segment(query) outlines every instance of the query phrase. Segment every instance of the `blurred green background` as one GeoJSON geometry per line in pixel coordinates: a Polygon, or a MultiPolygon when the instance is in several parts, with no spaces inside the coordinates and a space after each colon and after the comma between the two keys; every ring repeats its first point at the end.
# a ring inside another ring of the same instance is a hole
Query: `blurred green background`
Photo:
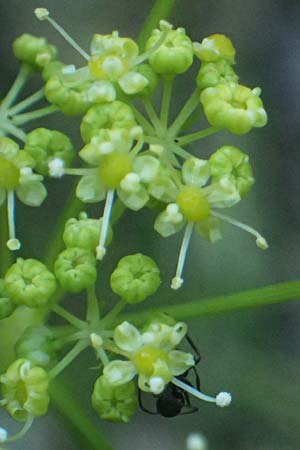
{"type": "MultiPolygon", "coordinates": [[[[233,136],[225,132],[190,147],[195,155],[207,157],[222,144],[235,144],[249,153],[257,183],[245,201],[230,212],[234,217],[256,227],[269,240],[270,250],[261,252],[251,237],[232,227],[224,225],[224,239],[213,247],[195,235],[192,241],[185,269],[185,283],[179,292],[174,293],[169,287],[181,238],[177,236],[163,240],[153,230],[153,213],[149,211],[137,213],[127,212],[119,223],[100,276],[99,292],[113,304],[116,300],[108,288],[109,274],[120,257],[126,254],[141,251],[155,258],[162,270],[163,284],[158,294],[151,301],[151,305],[173,304],[300,278],[300,158],[299,153],[300,115],[300,3],[296,0],[220,0],[216,1],[194,0],[178,1],[170,20],[176,26],[184,26],[193,40],[198,41],[211,33],[224,33],[232,39],[237,51],[237,69],[242,85],[263,87],[262,98],[269,116],[269,125],[263,129],[257,129],[242,137],[233,136]]],[[[300,309],[298,301],[285,304],[198,319],[189,322],[190,332],[203,357],[199,368],[203,390],[209,394],[225,390],[232,392],[233,404],[225,410],[193,400],[199,408],[199,413],[167,419],[139,413],[130,425],[116,425],[99,421],[90,405],[90,396],[97,371],[91,369],[95,364],[92,353],[88,353],[76,360],[65,376],[75,395],[84,406],[87,416],[105,435],[116,450],[185,450],[185,436],[192,431],[200,431],[208,438],[210,450],[300,450],[300,330],[300,309]]],[[[0,53],[1,57],[0,92],[4,95],[17,73],[18,63],[12,55],[11,42],[21,33],[28,32],[46,37],[60,48],[60,57],[67,63],[83,64],[81,58],[45,23],[38,22],[32,13],[36,7],[45,6],[86,50],[94,32],[106,34],[117,28],[123,36],[136,37],[153,3],[149,0],[76,0],[31,1],[27,0],[0,1],[0,53]]],[[[39,211],[17,204],[18,232],[24,244],[24,257],[39,257],[49,244],[49,237],[57,219],[57,210],[63,207],[62,183],[51,181],[49,198],[39,211]]],[[[37,421],[32,430],[24,440],[10,447],[19,450],[87,450],[68,429],[64,418],[53,409],[48,416],[37,421]]],[[[66,131],[81,146],[77,119],[55,115],[41,124],[66,131]]],[[[186,76],[178,82],[175,113],[193,88],[193,81],[186,76]]],[[[12,430],[14,426],[2,411],[0,425],[12,430]]],[[[38,76],[30,85],[28,94],[39,86],[38,76]]],[[[96,218],[101,213],[101,209],[89,209],[96,218]]],[[[64,196],[71,186],[64,182],[64,196]]],[[[74,307],[80,311],[82,306],[78,300],[74,307]]]]}

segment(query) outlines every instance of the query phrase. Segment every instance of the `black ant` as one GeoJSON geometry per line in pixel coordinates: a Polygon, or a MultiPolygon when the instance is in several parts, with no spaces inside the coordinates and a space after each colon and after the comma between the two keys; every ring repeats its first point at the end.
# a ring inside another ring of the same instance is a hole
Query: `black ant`
{"type": "MultiPolygon", "coordinates": [[[[145,408],[142,402],[142,394],[140,388],[138,391],[138,399],[141,410],[149,414],[156,415],[160,415],[164,417],[174,417],[180,415],[193,413],[198,411],[198,408],[192,405],[191,404],[188,393],[179,387],[174,385],[172,382],[169,382],[161,393],[153,396],[156,398],[156,411],[151,411],[145,408]]],[[[195,365],[181,375],[175,377],[191,387],[192,385],[187,378],[188,374],[192,369],[195,375],[196,387],[200,392],[200,378],[195,366],[201,359],[200,353],[190,337],[186,335],[185,337],[194,352],[196,356],[195,361],[195,365]]]]}

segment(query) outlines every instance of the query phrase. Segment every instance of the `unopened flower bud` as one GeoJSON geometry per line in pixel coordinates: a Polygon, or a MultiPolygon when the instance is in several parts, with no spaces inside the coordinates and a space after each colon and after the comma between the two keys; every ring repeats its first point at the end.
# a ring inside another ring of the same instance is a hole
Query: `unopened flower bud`
{"type": "Polygon", "coordinates": [[[94,390],[92,396],[92,403],[94,408],[102,419],[114,422],[129,422],[136,412],[137,408],[137,397],[134,384],[132,381],[117,386],[110,384],[109,379],[102,375],[96,382],[94,386],[94,390]]]}
{"type": "Polygon", "coordinates": [[[33,259],[26,259],[18,258],[16,263],[12,265],[5,275],[5,288],[9,296],[15,304],[23,304],[30,307],[40,307],[45,306],[52,295],[55,291],[56,287],[56,281],[54,275],[48,270],[46,266],[37,260],[33,259]]]}
{"type": "Polygon", "coordinates": [[[59,254],[56,260],[54,270],[55,270],[55,274],[61,285],[64,290],[72,292],[79,292],[91,285],[96,281],[97,274],[96,267],[96,257],[88,250],[77,247],[73,247],[65,250],[59,254]]]}
{"type": "Polygon", "coordinates": [[[40,367],[33,367],[29,360],[21,358],[12,363],[4,374],[0,377],[0,381],[2,386],[2,396],[5,403],[5,407],[9,414],[15,419],[21,421],[25,421],[29,416],[43,416],[47,411],[49,402],[48,385],[48,376],[44,369],[40,367]]]}
{"type": "Polygon", "coordinates": [[[35,367],[35,365],[46,368],[50,366],[56,359],[55,348],[55,344],[54,337],[50,329],[45,326],[34,326],[26,329],[22,336],[18,340],[15,347],[16,354],[17,358],[21,358],[29,360],[35,367]]]}
{"type": "Polygon", "coordinates": [[[160,275],[158,267],[152,259],[140,253],[123,257],[119,262],[117,267],[113,272],[110,279],[112,290],[129,303],[139,303],[157,291],[160,284],[160,275]]]}

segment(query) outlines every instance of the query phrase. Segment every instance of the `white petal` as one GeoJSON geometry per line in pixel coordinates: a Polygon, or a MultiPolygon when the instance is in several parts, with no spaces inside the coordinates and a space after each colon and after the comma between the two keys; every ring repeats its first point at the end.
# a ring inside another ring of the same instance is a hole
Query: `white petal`
{"type": "Polygon", "coordinates": [[[138,329],[129,323],[130,322],[125,321],[115,328],[114,335],[114,340],[118,347],[122,350],[130,353],[135,352],[142,346],[142,337],[138,329]]]}
{"type": "Polygon", "coordinates": [[[126,383],[134,378],[136,371],[134,366],[132,362],[128,361],[115,360],[109,363],[104,367],[103,372],[104,376],[107,377],[110,383],[111,384],[117,386],[126,383]]]}

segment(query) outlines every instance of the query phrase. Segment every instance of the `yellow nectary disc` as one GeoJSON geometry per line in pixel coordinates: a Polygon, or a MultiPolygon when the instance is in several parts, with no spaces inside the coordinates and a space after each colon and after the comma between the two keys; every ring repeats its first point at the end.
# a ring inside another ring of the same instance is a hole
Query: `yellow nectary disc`
{"type": "Polygon", "coordinates": [[[210,212],[210,207],[206,197],[202,194],[201,190],[196,187],[192,186],[184,186],[180,191],[177,197],[176,202],[179,207],[181,212],[188,222],[199,222],[205,219],[209,216],[210,212]]]}
{"type": "Polygon", "coordinates": [[[119,186],[120,182],[131,170],[131,161],[128,153],[114,152],[113,153],[106,155],[101,161],[99,168],[99,175],[101,180],[108,189],[116,188],[119,186]]]}

